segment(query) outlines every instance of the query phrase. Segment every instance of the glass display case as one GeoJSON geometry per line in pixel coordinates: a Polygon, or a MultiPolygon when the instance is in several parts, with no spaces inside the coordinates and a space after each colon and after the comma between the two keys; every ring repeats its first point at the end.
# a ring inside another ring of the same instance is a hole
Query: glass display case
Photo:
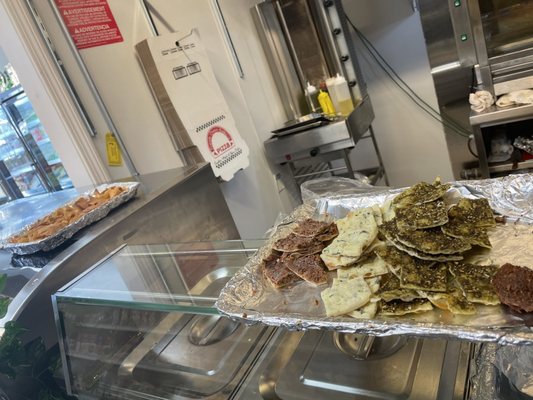
{"type": "Polygon", "coordinates": [[[404,336],[374,337],[325,331],[297,332],[261,324],[244,325],[218,314],[214,304],[221,289],[233,274],[239,270],[263,241],[225,241],[179,244],[123,246],[53,295],[53,302],[67,389],[81,399],[302,399],[317,398],[358,399],[464,399],[468,389],[468,367],[472,345],[468,342],[435,340],[404,336]]]}

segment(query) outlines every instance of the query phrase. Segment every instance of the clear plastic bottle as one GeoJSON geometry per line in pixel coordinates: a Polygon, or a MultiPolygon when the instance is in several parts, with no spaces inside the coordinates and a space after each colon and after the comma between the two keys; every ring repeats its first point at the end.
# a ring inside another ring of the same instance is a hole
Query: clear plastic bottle
{"type": "Polygon", "coordinates": [[[318,102],[318,97],[317,99],[318,93],[316,87],[307,82],[307,86],[305,92],[307,99],[308,97],[308,102],[311,108],[311,112],[314,113],[320,112],[320,106],[318,102]]]}
{"type": "Polygon", "coordinates": [[[347,83],[344,77],[337,73],[337,76],[326,80],[326,84],[332,100],[336,110],[341,114],[346,117],[353,111],[354,107],[349,88],[347,83]]]}

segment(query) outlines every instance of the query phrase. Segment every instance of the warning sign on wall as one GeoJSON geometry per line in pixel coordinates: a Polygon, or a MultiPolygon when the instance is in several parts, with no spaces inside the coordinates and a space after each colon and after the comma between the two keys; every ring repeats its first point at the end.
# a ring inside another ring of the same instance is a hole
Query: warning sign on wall
{"type": "Polygon", "coordinates": [[[78,50],[120,42],[124,40],[109,7],[107,0],[55,0],[56,4],[64,22],[78,50]]]}

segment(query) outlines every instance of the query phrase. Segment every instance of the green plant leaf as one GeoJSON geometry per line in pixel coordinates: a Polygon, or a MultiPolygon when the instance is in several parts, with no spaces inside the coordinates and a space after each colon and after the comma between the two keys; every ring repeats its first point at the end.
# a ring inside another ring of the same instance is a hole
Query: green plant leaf
{"type": "Polygon", "coordinates": [[[8,308],[9,305],[12,299],[10,297],[6,296],[0,295],[0,318],[2,318],[7,314],[8,308]]]}
{"type": "Polygon", "coordinates": [[[0,293],[4,291],[7,281],[7,275],[5,274],[0,274],[0,293]]]}

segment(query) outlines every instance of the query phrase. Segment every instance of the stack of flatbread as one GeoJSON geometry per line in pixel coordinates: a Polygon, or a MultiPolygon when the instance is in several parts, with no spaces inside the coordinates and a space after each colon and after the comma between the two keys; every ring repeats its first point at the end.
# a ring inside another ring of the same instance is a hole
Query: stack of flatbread
{"type": "Polygon", "coordinates": [[[332,222],[318,221],[311,219],[304,220],[286,237],[278,240],[274,243],[272,251],[268,257],[263,260],[261,267],[264,276],[275,288],[281,288],[302,280],[306,281],[314,285],[320,285],[328,282],[326,269],[320,257],[320,253],[328,243],[338,235],[337,225],[332,222]]]}
{"type": "Polygon", "coordinates": [[[377,304],[379,300],[375,295],[379,288],[380,276],[389,273],[386,264],[374,254],[374,250],[383,244],[377,237],[378,233],[378,224],[382,222],[381,210],[378,206],[371,208],[364,208],[352,211],[344,218],[337,221],[339,234],[333,242],[322,251],[321,257],[328,269],[337,271],[337,277],[333,279],[331,287],[322,291],[321,296],[328,316],[350,315],[355,318],[372,318],[377,312],[377,304]]]}
{"type": "Polygon", "coordinates": [[[379,226],[379,231],[387,241],[388,246],[375,252],[389,267],[391,274],[387,275],[377,295],[381,298],[380,315],[400,315],[429,310],[434,306],[459,314],[474,314],[476,311],[474,303],[493,305],[499,303],[490,281],[497,268],[493,266],[481,266],[463,263],[464,252],[470,250],[472,246],[491,247],[487,230],[495,225],[494,215],[486,199],[472,199],[462,198],[454,205],[446,204],[444,197],[449,187],[437,181],[432,184],[422,182],[400,193],[392,202],[392,213],[390,218],[379,226]]]}
{"type": "Polygon", "coordinates": [[[446,195],[451,186],[437,180],[433,183],[422,182],[407,189],[381,207],[377,206],[352,210],[347,216],[332,223],[309,219],[302,222],[286,237],[274,243],[272,253],[261,263],[264,277],[276,288],[286,287],[302,279],[314,285],[332,284],[320,292],[327,316],[345,316],[368,319],[376,315],[397,316],[432,310],[434,306],[458,314],[475,314],[475,304],[494,305],[500,302],[490,281],[498,268],[464,263],[464,253],[476,246],[492,248],[487,231],[495,226],[495,218],[487,200],[462,198],[451,201],[446,195]]]}

